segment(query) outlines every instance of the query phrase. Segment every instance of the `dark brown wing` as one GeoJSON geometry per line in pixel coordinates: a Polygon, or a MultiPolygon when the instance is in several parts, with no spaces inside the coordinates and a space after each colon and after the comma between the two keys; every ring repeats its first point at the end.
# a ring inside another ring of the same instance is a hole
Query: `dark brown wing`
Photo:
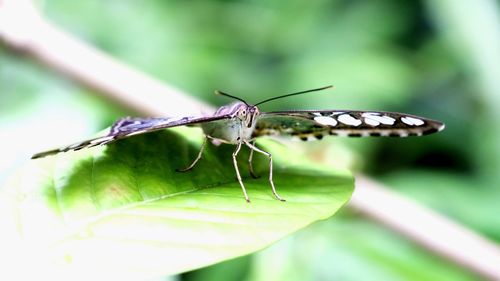
{"type": "Polygon", "coordinates": [[[41,158],[46,156],[63,152],[80,150],[80,149],[93,147],[99,145],[105,145],[120,139],[126,138],[132,136],[151,132],[167,128],[186,125],[194,125],[200,123],[217,121],[218,120],[229,118],[229,116],[221,115],[222,116],[202,117],[162,118],[134,118],[128,117],[120,119],[112,125],[108,134],[104,136],[91,139],[60,148],[38,153],[32,156],[32,159],[41,158]]]}
{"type": "Polygon", "coordinates": [[[286,111],[262,113],[259,117],[257,123],[253,136],[257,137],[265,135],[283,135],[294,136],[304,140],[320,139],[325,135],[348,136],[353,137],[382,136],[401,137],[426,135],[440,131],[444,128],[444,124],[438,121],[432,120],[418,116],[400,113],[373,111],[323,110],[318,111],[286,111]]]}

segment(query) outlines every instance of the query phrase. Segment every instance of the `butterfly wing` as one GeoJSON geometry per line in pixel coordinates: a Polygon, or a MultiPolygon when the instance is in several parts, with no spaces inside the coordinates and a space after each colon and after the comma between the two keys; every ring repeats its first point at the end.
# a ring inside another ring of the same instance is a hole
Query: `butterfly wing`
{"type": "Polygon", "coordinates": [[[126,138],[132,136],[151,132],[167,128],[185,125],[195,125],[199,123],[212,122],[229,118],[229,116],[223,115],[218,116],[206,117],[158,118],[134,118],[128,117],[120,119],[112,125],[108,134],[104,136],[91,139],[60,148],[38,153],[32,156],[32,159],[41,158],[46,156],[63,152],[80,150],[80,149],[93,147],[99,145],[105,145],[120,139],[126,138]]]}
{"type": "Polygon", "coordinates": [[[325,110],[323,111],[286,111],[262,113],[259,117],[253,135],[255,137],[266,135],[285,135],[297,137],[303,140],[321,139],[324,135],[349,136],[354,137],[377,136],[405,137],[410,136],[419,136],[434,133],[444,129],[444,124],[438,121],[407,114],[390,112],[370,111],[325,110]]]}

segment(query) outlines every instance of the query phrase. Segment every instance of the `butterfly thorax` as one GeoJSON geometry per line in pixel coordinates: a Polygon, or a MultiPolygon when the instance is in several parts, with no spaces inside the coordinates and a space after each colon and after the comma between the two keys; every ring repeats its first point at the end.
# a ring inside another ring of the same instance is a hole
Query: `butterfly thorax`
{"type": "Polygon", "coordinates": [[[217,122],[212,122],[202,123],[201,126],[205,134],[209,137],[227,143],[235,144],[243,141],[244,140],[251,140],[253,132],[255,128],[256,122],[260,113],[257,107],[240,102],[237,102],[229,105],[220,107],[214,114],[214,116],[229,116],[230,118],[221,120],[217,122]],[[222,127],[220,122],[223,122],[222,127]]]}

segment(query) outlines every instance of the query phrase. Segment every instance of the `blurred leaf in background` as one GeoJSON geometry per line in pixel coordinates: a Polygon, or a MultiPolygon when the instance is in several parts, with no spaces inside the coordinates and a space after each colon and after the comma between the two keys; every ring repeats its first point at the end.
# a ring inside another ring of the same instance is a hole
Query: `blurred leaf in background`
{"type": "MultiPolygon", "coordinates": [[[[135,67],[219,106],[229,101],[211,94],[216,89],[224,90],[252,102],[280,94],[332,84],[336,85],[336,90],[278,101],[264,106],[261,110],[331,108],[399,111],[421,115],[444,121],[448,129],[437,135],[414,139],[328,139],[321,142],[301,144],[300,148],[316,160],[331,164],[351,166],[391,184],[401,192],[500,242],[500,219],[498,213],[500,153],[500,131],[493,127],[500,121],[499,110],[500,12],[497,0],[465,1],[351,1],[347,0],[291,1],[248,0],[244,1],[76,1],[46,0],[39,5],[47,17],[65,29],[135,67]]],[[[345,214],[342,221],[327,221],[288,239],[262,253],[184,275],[178,278],[189,280],[204,280],[220,271],[227,277],[234,276],[234,280],[256,280],[275,274],[277,280],[294,276],[303,264],[307,268],[299,275],[301,279],[400,280],[474,280],[469,274],[355,214],[345,214]]],[[[114,119],[127,113],[125,109],[108,107],[105,102],[32,62],[0,49],[0,131],[3,135],[0,183],[32,152],[83,138],[107,126],[114,119]]]]}

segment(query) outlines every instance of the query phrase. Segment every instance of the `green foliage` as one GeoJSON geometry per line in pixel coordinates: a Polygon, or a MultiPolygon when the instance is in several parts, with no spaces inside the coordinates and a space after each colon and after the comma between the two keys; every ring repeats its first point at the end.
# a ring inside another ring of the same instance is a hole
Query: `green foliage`
{"type": "MultiPolygon", "coordinates": [[[[234,1],[205,0],[201,1],[163,0],[135,1],[84,1],[46,0],[40,2],[46,17],[65,30],[138,69],[214,104],[222,104],[228,101],[210,94],[217,88],[244,98],[251,102],[279,94],[331,84],[336,85],[336,90],[266,104],[261,110],[331,108],[400,111],[422,115],[444,121],[448,128],[438,135],[415,139],[337,139],[301,146],[300,153],[314,145],[313,157],[319,162],[344,164],[350,160],[365,173],[381,178],[399,191],[500,242],[498,214],[500,150],[499,131],[492,126],[499,123],[498,34],[498,5],[493,1],[353,1],[349,0],[291,1],[250,0],[234,1]]],[[[0,49],[0,185],[20,166],[24,165],[29,154],[43,148],[80,139],[109,125],[114,119],[131,113],[117,106],[110,111],[111,105],[30,60],[0,49]]],[[[291,249],[278,245],[276,251],[285,277],[294,276],[306,258],[319,260],[302,275],[303,279],[326,276],[349,280],[418,280],[435,277],[434,272],[460,280],[460,271],[450,272],[446,263],[422,254],[423,250],[416,247],[401,247],[402,239],[375,226],[359,226],[356,218],[343,216],[342,228],[313,228],[316,245],[301,248],[291,249]],[[350,240],[337,248],[330,245],[350,240]],[[318,255],[319,249],[326,249],[323,255],[318,255]],[[296,255],[301,259],[287,258],[296,255]]],[[[258,254],[243,259],[253,261],[208,268],[188,275],[205,277],[213,275],[240,279],[244,272],[261,271],[268,277],[276,270],[265,256],[258,254]]],[[[263,177],[257,181],[246,179],[252,199],[272,196],[263,177]],[[257,182],[266,186],[260,191],[252,185],[257,182]]],[[[44,222],[35,229],[40,237],[53,226],[57,233],[57,223],[44,222]]],[[[224,162],[227,170],[218,175],[216,179],[233,179],[232,163],[224,162]]],[[[185,166],[190,158],[167,160],[170,169],[185,166]]],[[[239,187],[233,182],[231,189],[237,203],[241,197],[239,187]]],[[[127,200],[140,200],[140,194],[131,189],[127,200]]],[[[136,156],[121,155],[127,164],[136,156]]],[[[282,191],[283,178],[276,176],[278,187],[282,191]]],[[[191,158],[196,154],[194,146],[188,150],[191,158]]],[[[219,160],[228,161],[229,150],[219,160]]],[[[242,172],[246,175],[246,164],[242,161],[242,172]]],[[[102,206],[109,207],[110,201],[102,201],[102,206]]],[[[261,171],[265,171],[265,161],[260,164],[261,171]]],[[[193,176],[174,174],[175,178],[193,176]]],[[[118,182],[125,180],[117,175],[118,182]]]]}
{"type": "Polygon", "coordinates": [[[477,277],[469,273],[459,266],[448,262],[377,224],[346,213],[344,209],[335,220],[324,221],[312,226],[292,237],[288,238],[257,254],[251,271],[247,280],[259,281],[264,280],[288,280],[292,281],[307,280],[406,280],[439,281],[477,280],[477,277]]]}
{"type": "MultiPolygon", "coordinates": [[[[263,142],[275,157],[274,179],[279,192],[288,202],[282,202],[273,198],[267,178],[267,159],[257,157],[256,169],[263,176],[256,180],[246,176],[245,183],[252,203],[245,202],[230,159],[234,146],[209,147],[195,170],[185,173],[174,172],[176,168],[185,166],[195,157],[202,135],[194,129],[185,128],[148,134],[126,139],[107,146],[49,157],[31,161],[3,190],[2,232],[14,240],[38,246],[32,251],[47,251],[47,257],[63,260],[71,267],[83,269],[87,266],[118,274],[137,274],[142,271],[145,277],[183,272],[256,251],[316,221],[328,218],[347,202],[353,190],[353,180],[348,171],[340,171],[310,163],[282,146],[271,141],[263,142]]],[[[242,151],[239,163],[241,171],[245,170],[248,153],[242,151]]]]}

